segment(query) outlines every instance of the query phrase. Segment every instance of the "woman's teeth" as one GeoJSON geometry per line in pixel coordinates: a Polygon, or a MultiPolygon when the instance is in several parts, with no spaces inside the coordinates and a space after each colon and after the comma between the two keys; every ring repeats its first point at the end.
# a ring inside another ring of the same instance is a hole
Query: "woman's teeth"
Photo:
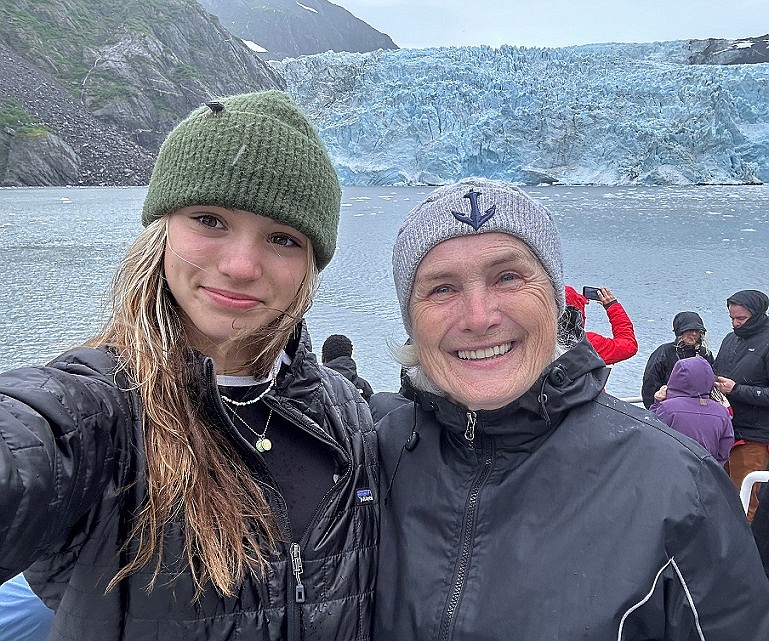
{"type": "Polygon", "coordinates": [[[459,350],[457,353],[458,357],[463,360],[479,360],[502,355],[508,352],[512,349],[512,342],[506,343],[492,347],[475,350],[459,350]]]}

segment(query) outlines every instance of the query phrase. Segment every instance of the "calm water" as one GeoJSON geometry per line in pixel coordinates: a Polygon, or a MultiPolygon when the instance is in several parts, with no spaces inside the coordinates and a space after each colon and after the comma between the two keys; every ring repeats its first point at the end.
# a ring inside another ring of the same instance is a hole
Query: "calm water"
{"type": "MultiPolygon", "coordinates": [[[[769,186],[751,187],[628,188],[582,187],[542,187],[528,190],[553,210],[563,238],[567,282],[579,289],[582,285],[609,286],[633,318],[640,344],[639,355],[614,367],[607,389],[618,396],[637,395],[648,354],[660,343],[672,340],[671,320],[678,310],[695,310],[703,316],[714,351],[729,328],[725,297],[742,288],[769,289],[769,186]]],[[[0,189],[0,369],[43,362],[91,335],[103,318],[107,303],[104,297],[117,262],[140,229],[139,216],[145,188],[48,188],[44,189],[0,189]]],[[[398,368],[391,359],[388,344],[399,345],[405,340],[390,271],[390,254],[394,235],[405,214],[430,191],[426,188],[352,187],[344,191],[338,251],[321,278],[321,288],[307,321],[317,350],[330,333],[344,333],[352,338],[360,373],[378,390],[398,388],[398,368]]],[[[587,328],[603,333],[610,331],[603,310],[596,302],[587,308],[587,328]]]]}

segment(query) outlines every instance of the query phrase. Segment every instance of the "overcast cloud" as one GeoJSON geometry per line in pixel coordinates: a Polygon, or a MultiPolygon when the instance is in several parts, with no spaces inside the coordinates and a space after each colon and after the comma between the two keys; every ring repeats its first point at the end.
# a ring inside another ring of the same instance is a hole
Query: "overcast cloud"
{"type": "Polygon", "coordinates": [[[333,0],[380,31],[388,34],[398,46],[417,48],[487,44],[496,47],[502,44],[551,47],[608,42],[647,42],[711,37],[736,38],[769,34],[769,0],[598,0],[590,2],[570,0],[377,0],[333,0]]]}

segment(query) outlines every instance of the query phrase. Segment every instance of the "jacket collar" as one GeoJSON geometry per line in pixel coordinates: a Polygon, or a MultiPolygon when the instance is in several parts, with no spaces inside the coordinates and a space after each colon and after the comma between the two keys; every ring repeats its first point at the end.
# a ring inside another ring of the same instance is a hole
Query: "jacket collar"
{"type": "MultiPolygon", "coordinates": [[[[476,412],[476,432],[499,438],[503,446],[533,451],[563,419],[573,407],[592,400],[603,390],[610,371],[583,336],[576,345],[555,361],[548,365],[532,387],[519,398],[504,407],[494,410],[480,410],[476,412]]],[[[468,419],[468,409],[445,398],[413,388],[410,390],[418,404],[424,411],[433,413],[437,421],[444,427],[460,436],[464,434],[468,419]]]]}

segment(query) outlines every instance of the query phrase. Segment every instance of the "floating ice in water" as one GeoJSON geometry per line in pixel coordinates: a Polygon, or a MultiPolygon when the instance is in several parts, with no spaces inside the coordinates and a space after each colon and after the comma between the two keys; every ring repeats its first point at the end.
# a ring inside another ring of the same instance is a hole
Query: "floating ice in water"
{"type": "Polygon", "coordinates": [[[353,215],[355,216],[353,217],[361,217],[365,215],[366,214],[361,213],[357,213],[353,215]]]}
{"type": "Polygon", "coordinates": [[[744,228],[746,229],[742,229],[739,231],[746,232],[754,232],[757,230],[750,228],[744,228]]]}
{"type": "Polygon", "coordinates": [[[712,274],[715,272],[708,270],[706,270],[705,273],[708,274],[712,274]]]}
{"type": "Polygon", "coordinates": [[[72,201],[67,197],[61,197],[60,200],[60,202],[65,203],[71,203],[72,201]]]}
{"type": "Polygon", "coordinates": [[[343,203],[342,202],[341,207],[351,207],[352,205],[352,203],[343,203]]]}

